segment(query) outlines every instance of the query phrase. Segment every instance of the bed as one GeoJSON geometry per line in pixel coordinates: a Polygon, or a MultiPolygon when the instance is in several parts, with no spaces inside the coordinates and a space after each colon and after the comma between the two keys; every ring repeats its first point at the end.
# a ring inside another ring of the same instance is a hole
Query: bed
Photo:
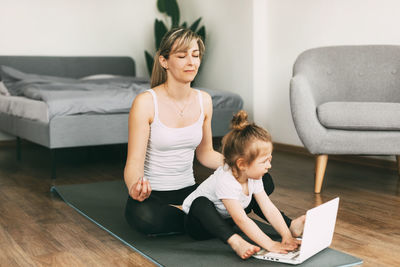
{"type": "MultiPolygon", "coordinates": [[[[57,107],[57,102],[45,102],[40,99],[31,99],[24,95],[0,95],[0,130],[17,137],[17,157],[20,157],[20,140],[24,139],[49,148],[51,152],[52,169],[51,174],[52,179],[56,178],[55,158],[57,149],[73,147],[120,144],[128,143],[128,121],[129,109],[114,110],[110,113],[104,112],[100,113],[98,110],[68,114],[60,113],[49,115],[52,106],[57,107]]],[[[44,56],[0,56],[0,65],[15,69],[22,73],[72,79],[76,80],[95,75],[113,75],[127,77],[131,79],[137,79],[134,59],[127,57],[66,57],[44,56]]],[[[222,136],[228,131],[231,115],[243,107],[243,102],[240,96],[229,92],[198,88],[206,91],[212,96],[214,109],[212,124],[213,136],[222,136]]],[[[148,88],[148,84],[139,78],[141,85],[140,89],[148,88]]],[[[128,97],[131,103],[135,97],[128,97]]],[[[142,90],[138,90],[134,93],[138,93],[142,90]]],[[[47,83],[47,87],[52,85],[47,83]]],[[[52,90],[43,90],[52,92],[52,90]]]]}

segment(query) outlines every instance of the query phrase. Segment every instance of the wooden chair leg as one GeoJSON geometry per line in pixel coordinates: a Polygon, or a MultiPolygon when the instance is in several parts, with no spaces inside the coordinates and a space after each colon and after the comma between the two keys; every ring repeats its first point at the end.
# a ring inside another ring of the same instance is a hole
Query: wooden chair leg
{"type": "Polygon", "coordinates": [[[317,155],[316,159],[315,170],[315,193],[320,193],[321,191],[323,181],[327,163],[328,159],[328,155],[317,155]]]}
{"type": "Polygon", "coordinates": [[[398,174],[400,177],[400,155],[396,155],[397,163],[397,168],[398,174]]]}

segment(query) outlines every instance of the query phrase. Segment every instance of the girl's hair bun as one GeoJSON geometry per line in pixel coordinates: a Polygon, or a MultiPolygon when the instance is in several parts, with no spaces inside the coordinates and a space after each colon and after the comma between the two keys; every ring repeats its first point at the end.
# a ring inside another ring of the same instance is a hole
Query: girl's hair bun
{"type": "Polygon", "coordinates": [[[231,128],[234,130],[242,130],[244,129],[250,124],[247,119],[248,119],[248,114],[243,110],[238,111],[233,117],[231,121],[231,128]]]}
{"type": "Polygon", "coordinates": [[[241,171],[238,167],[237,162],[238,158],[243,158],[247,164],[252,163],[257,156],[263,151],[265,151],[265,146],[252,145],[255,141],[272,142],[270,134],[264,129],[254,123],[250,123],[248,120],[248,115],[245,111],[241,110],[233,116],[231,123],[231,130],[222,138],[222,153],[224,157],[224,161],[232,170],[232,174],[237,178],[241,175],[241,171]]]}

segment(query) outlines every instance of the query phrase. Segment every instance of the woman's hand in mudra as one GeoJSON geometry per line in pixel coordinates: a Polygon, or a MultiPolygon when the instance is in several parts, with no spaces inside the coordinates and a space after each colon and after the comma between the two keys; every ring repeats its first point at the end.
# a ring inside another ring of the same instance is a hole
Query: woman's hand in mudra
{"type": "Polygon", "coordinates": [[[134,199],[141,202],[148,198],[149,197],[151,193],[151,189],[149,181],[146,178],[142,177],[137,181],[137,182],[132,185],[129,191],[129,195],[134,199]]]}

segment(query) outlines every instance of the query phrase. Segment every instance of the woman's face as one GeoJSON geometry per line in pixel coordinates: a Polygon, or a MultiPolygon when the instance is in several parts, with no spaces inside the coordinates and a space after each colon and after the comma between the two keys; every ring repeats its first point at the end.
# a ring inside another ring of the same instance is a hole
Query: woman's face
{"type": "MultiPolygon", "coordinates": [[[[197,40],[192,40],[190,44],[188,49],[184,51],[179,50],[175,52],[170,54],[168,60],[161,56],[161,63],[163,67],[167,69],[168,78],[172,78],[179,82],[185,83],[192,82],[197,74],[200,63],[200,55],[197,40]]],[[[173,44],[172,51],[176,50],[173,44]]]]}

